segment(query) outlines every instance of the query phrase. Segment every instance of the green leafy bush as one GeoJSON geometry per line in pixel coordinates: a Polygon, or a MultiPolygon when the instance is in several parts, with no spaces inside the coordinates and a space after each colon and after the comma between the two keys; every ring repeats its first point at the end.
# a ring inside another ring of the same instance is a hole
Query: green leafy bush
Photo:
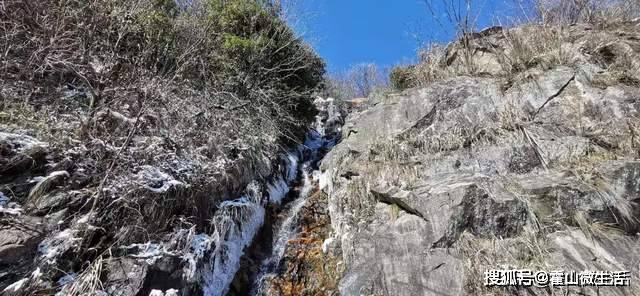
{"type": "MultiPolygon", "coordinates": [[[[205,59],[210,68],[217,71],[207,73],[206,80],[218,82],[223,81],[228,90],[254,102],[265,102],[279,106],[278,110],[272,110],[271,115],[277,114],[285,119],[280,122],[286,130],[300,131],[299,126],[305,125],[312,120],[316,112],[310,99],[311,94],[318,86],[324,74],[324,63],[309,46],[299,39],[283,20],[278,17],[278,11],[261,1],[251,0],[208,0],[201,6],[185,12],[189,18],[196,19],[196,23],[202,24],[206,29],[200,33],[203,46],[199,56],[205,59]]],[[[184,67],[188,73],[184,76],[193,76],[193,72],[204,73],[196,69],[184,67]]]]}
{"type": "Polygon", "coordinates": [[[173,22],[179,13],[178,8],[173,0],[153,0],[149,8],[145,9],[136,16],[136,21],[140,26],[141,32],[144,37],[145,46],[143,48],[147,49],[144,60],[146,65],[160,72],[165,72],[175,66],[177,33],[174,28],[173,22]]]}

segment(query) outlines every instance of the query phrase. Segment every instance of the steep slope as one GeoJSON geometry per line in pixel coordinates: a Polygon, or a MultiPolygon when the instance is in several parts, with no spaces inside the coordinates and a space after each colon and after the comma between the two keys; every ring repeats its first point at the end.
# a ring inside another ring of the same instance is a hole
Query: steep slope
{"type": "Polygon", "coordinates": [[[147,0],[123,1],[101,0],[45,0],[41,1],[3,1],[0,5],[0,128],[0,294],[5,295],[174,295],[223,295],[229,288],[244,250],[262,226],[266,207],[277,203],[297,177],[299,164],[311,151],[322,148],[302,146],[318,112],[313,100],[323,78],[324,62],[299,38],[281,17],[281,11],[268,0],[217,0],[195,1],[147,0]]]}
{"type": "MultiPolygon", "coordinates": [[[[505,51],[503,29],[496,28],[471,36],[476,50],[471,50],[472,63],[484,67],[479,76],[458,75],[376,100],[367,110],[349,115],[343,130],[343,141],[331,151],[322,164],[332,231],[325,250],[340,257],[343,268],[338,291],[343,295],[637,295],[640,291],[633,282],[637,280],[640,242],[636,234],[639,228],[640,168],[638,135],[640,124],[640,74],[636,58],[640,52],[640,25],[636,22],[598,29],[581,25],[568,28],[568,41],[561,46],[572,58],[563,62],[543,62],[550,54],[541,51],[526,68],[507,77],[499,66],[505,51]],[[485,287],[485,270],[505,268],[529,269],[533,271],[576,270],[630,271],[632,287],[485,287]],[[598,39],[608,41],[593,46],[598,39]]],[[[452,45],[442,61],[444,67],[456,65],[468,50],[452,45]]]]}

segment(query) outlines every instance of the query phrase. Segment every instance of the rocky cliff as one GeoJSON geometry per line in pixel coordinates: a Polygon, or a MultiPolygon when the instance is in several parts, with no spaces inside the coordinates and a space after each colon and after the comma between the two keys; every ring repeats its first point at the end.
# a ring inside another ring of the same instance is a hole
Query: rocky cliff
{"type": "Polygon", "coordinates": [[[168,1],[91,1],[71,1],[65,6],[51,0],[37,2],[15,1],[0,6],[1,27],[7,32],[5,59],[0,60],[0,287],[1,295],[116,295],[121,296],[256,295],[638,295],[640,192],[640,21],[596,25],[497,27],[466,35],[408,70],[395,72],[400,86],[413,88],[350,101],[352,112],[346,120],[333,99],[309,100],[323,77],[323,63],[281,20],[276,7],[254,0],[210,1],[205,15],[168,1]],[[485,285],[485,271],[493,269],[631,271],[631,286],[494,287],[485,285]]]}
{"type": "MultiPolygon", "coordinates": [[[[551,53],[539,52],[524,70],[505,72],[500,59],[508,49],[503,45],[509,32],[498,27],[468,37],[474,49],[466,53],[477,67],[474,75],[457,75],[372,101],[366,110],[350,114],[343,129],[343,141],[332,150],[322,163],[323,179],[321,186],[328,196],[331,233],[325,240],[325,252],[338,255],[342,268],[337,290],[343,295],[636,295],[640,242],[637,237],[640,190],[639,131],[640,125],[640,83],[637,63],[640,50],[640,27],[637,22],[602,28],[576,24],[566,29],[568,39],[559,47],[572,58],[561,62],[545,63],[551,53]],[[631,287],[485,287],[484,271],[509,268],[538,271],[631,270],[631,287]],[[620,72],[616,66],[625,61],[634,64],[620,72]]],[[[441,61],[445,67],[455,67],[463,62],[462,48],[454,43],[441,61]]]]}

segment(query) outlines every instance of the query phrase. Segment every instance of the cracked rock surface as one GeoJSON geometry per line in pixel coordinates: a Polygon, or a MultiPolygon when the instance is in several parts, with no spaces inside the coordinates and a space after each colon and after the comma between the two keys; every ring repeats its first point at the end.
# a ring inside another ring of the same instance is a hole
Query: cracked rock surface
{"type": "MultiPolygon", "coordinates": [[[[399,93],[388,94],[377,103],[348,117],[344,126],[343,141],[328,154],[321,167],[325,180],[323,190],[328,194],[333,238],[341,252],[344,271],[338,289],[342,295],[555,295],[636,295],[640,293],[637,287],[616,288],[568,287],[550,289],[538,288],[501,288],[484,286],[484,271],[508,267],[537,271],[566,270],[630,270],[634,282],[639,274],[638,232],[640,164],[637,160],[640,150],[637,135],[640,118],[640,85],[620,82],[603,84],[603,77],[612,74],[597,61],[598,57],[576,56],[574,63],[550,67],[531,67],[506,84],[497,74],[484,77],[456,77],[399,93]]],[[[579,27],[574,27],[576,46],[586,37],[579,27]]],[[[602,47],[617,53],[616,48],[602,47]]]]}

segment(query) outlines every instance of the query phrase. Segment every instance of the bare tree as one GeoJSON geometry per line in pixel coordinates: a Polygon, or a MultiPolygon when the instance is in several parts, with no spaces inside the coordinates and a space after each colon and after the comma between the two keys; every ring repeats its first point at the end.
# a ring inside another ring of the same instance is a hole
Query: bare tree
{"type": "Polygon", "coordinates": [[[363,64],[358,64],[346,71],[330,78],[329,86],[331,94],[340,98],[347,99],[359,97],[368,97],[375,89],[388,86],[388,76],[385,69],[383,69],[372,63],[361,63],[363,64]]]}

